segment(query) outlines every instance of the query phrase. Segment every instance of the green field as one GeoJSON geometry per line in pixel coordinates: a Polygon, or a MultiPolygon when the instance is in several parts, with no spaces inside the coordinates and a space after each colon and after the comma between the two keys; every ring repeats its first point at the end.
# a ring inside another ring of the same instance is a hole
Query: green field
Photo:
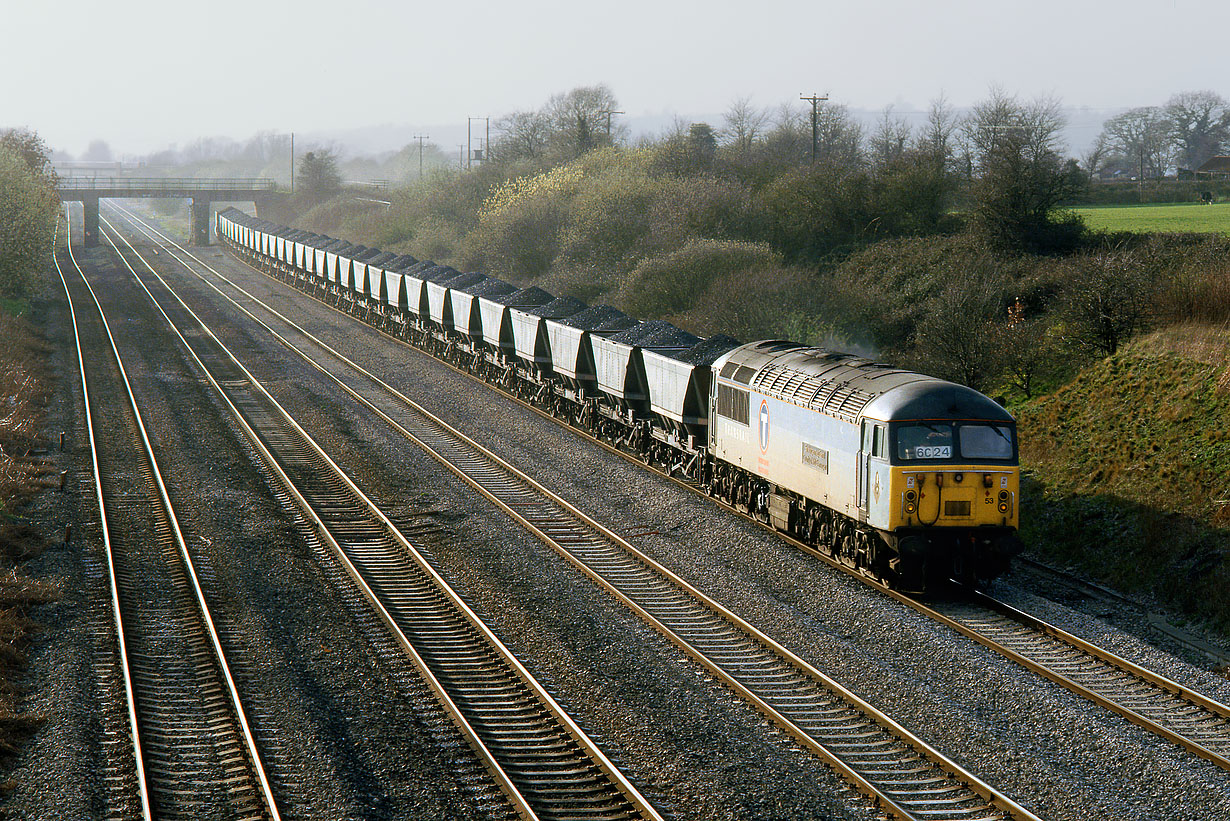
{"type": "Polygon", "coordinates": [[[1230,234],[1230,203],[1219,203],[1210,205],[1183,203],[1077,207],[1069,210],[1081,217],[1091,229],[1098,230],[1140,232],[1189,232],[1230,234]]]}

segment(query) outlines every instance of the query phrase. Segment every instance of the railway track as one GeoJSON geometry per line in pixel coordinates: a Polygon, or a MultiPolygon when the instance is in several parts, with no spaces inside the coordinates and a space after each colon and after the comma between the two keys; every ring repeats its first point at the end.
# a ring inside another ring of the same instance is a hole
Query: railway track
{"type": "Polygon", "coordinates": [[[112,762],[103,782],[126,787],[111,790],[119,804],[108,809],[115,817],[210,818],[279,819],[278,809],[222,647],[165,486],[144,421],[105,315],[69,245],[69,254],[78,277],[66,276],[56,260],[73,322],[115,626],[114,636],[125,699],[131,755],[112,762]]]}
{"type": "Polygon", "coordinates": [[[1230,771],[1230,708],[1182,685],[1139,666],[985,594],[973,593],[968,600],[930,604],[930,609],[953,628],[1052,681],[1119,714],[1134,723],[1230,771]]]}
{"type": "MultiPolygon", "coordinates": [[[[419,670],[505,795],[517,816],[530,819],[660,819],[660,815],[546,692],[393,523],[331,459],[162,280],[148,284],[133,273],[231,410],[259,453],[307,517],[419,670]],[[200,328],[205,334],[182,330],[200,328]]],[[[153,268],[129,245],[129,250],[153,273],[153,268]]]]}
{"type": "MultiPolygon", "coordinates": [[[[437,418],[267,305],[262,306],[294,330],[288,335],[273,328],[201,276],[202,280],[359,401],[425,450],[585,573],[873,800],[891,816],[904,819],[939,818],[1034,819],[1035,815],[965,770],[869,704],[676,575],[532,479],[437,418]],[[333,360],[350,375],[342,379],[289,335],[307,340],[316,353],[333,360]]],[[[188,252],[167,244],[169,253],[192,271],[180,255],[188,252]]]]}
{"type": "Polygon", "coordinates": [[[1141,615],[1146,619],[1151,630],[1184,647],[1187,651],[1207,659],[1219,675],[1230,678],[1230,652],[1185,629],[1174,626],[1164,614],[1150,611],[1143,603],[1133,598],[1028,557],[1020,556],[1015,559],[1016,567],[1031,575],[1069,590],[1083,598],[1102,602],[1110,606],[1141,615]]]}
{"type": "MultiPolygon", "coordinates": [[[[1008,659],[1155,734],[1224,769],[1230,770],[1230,707],[986,595],[978,592],[965,601],[930,602],[903,595],[848,567],[819,549],[774,530],[778,536],[920,613],[951,628],[1008,659]]],[[[601,439],[577,429],[510,392],[502,390],[452,364],[435,359],[462,374],[604,448],[720,505],[765,529],[772,528],[760,520],[706,495],[703,488],[645,462],[601,439]]]]}

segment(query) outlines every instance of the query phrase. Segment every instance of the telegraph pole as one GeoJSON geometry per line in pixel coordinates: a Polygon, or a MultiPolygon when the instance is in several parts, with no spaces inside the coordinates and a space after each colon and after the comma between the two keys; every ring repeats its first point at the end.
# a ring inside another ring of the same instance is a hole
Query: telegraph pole
{"type": "Polygon", "coordinates": [[[429,135],[413,135],[413,139],[416,139],[419,143],[419,178],[422,179],[423,175],[423,162],[424,140],[430,138],[429,135]]]}
{"type": "Polygon", "coordinates": [[[605,115],[606,119],[606,133],[608,144],[611,142],[612,122],[612,115],[617,114],[623,115],[627,112],[621,111],[614,111],[609,109],[598,112],[605,115]]]}
{"type": "Polygon", "coordinates": [[[830,98],[827,93],[822,96],[817,95],[813,93],[813,95],[809,96],[800,95],[800,100],[810,102],[812,106],[811,121],[812,134],[811,149],[811,161],[813,165],[816,161],[817,153],[818,106],[820,102],[826,101],[830,98]]]}
{"type": "Polygon", "coordinates": [[[1142,138],[1139,149],[1139,181],[1138,185],[1139,193],[1139,200],[1142,204],[1144,201],[1144,143],[1142,138]]]}
{"type": "Polygon", "coordinates": [[[291,132],[290,139],[290,193],[294,194],[294,173],[295,169],[294,162],[294,132],[291,132]]]}

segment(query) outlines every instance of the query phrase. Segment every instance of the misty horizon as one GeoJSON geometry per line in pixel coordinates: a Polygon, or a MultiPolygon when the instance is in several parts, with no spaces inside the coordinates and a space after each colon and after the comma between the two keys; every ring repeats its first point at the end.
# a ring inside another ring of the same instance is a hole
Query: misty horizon
{"type": "Polygon", "coordinates": [[[295,133],[307,142],[335,140],[360,155],[396,149],[403,133],[428,132],[446,154],[470,116],[490,117],[539,107],[552,95],[603,82],[613,91],[633,136],[657,134],[674,117],[713,124],[735,99],[748,98],[759,108],[800,105],[799,95],[817,93],[872,119],[891,104],[897,116],[924,109],[941,94],[956,109],[968,109],[996,87],[1023,100],[1053,96],[1069,112],[1068,151],[1075,154],[1097,131],[1071,112],[1089,112],[1098,123],[1128,108],[1163,104],[1175,93],[1208,89],[1225,94],[1215,64],[1230,26],[1230,7],[1191,0],[1082,4],[1043,0],[989,4],[965,0],[887,0],[874,4],[807,3],[769,0],[749,9],[726,0],[704,4],[633,0],[614,9],[531,0],[516,6],[478,2],[461,18],[454,10],[356,0],[343,6],[316,0],[290,5],[221,1],[201,10],[146,0],[118,0],[106,6],[72,0],[55,6],[27,4],[5,9],[10,30],[29,32],[0,52],[0,73],[7,78],[0,126],[34,129],[54,148],[80,157],[92,140],[103,140],[119,156],[142,156],[219,134],[239,141],[264,132],[295,133]],[[45,39],[56,42],[57,60],[46,60],[45,39]],[[324,48],[298,53],[295,45],[320,42],[324,48]]]}

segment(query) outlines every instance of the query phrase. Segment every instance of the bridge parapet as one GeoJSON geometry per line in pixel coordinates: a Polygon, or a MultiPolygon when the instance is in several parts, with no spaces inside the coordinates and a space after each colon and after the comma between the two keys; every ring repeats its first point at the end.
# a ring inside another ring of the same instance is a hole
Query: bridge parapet
{"type": "MultiPolygon", "coordinates": [[[[59,189],[62,199],[80,199],[79,194],[101,197],[190,197],[200,193],[219,194],[250,195],[271,192],[277,188],[276,180],[269,179],[245,178],[150,178],[120,177],[114,178],[69,176],[59,178],[59,189]]],[[[248,199],[247,195],[237,198],[248,199]]]]}

